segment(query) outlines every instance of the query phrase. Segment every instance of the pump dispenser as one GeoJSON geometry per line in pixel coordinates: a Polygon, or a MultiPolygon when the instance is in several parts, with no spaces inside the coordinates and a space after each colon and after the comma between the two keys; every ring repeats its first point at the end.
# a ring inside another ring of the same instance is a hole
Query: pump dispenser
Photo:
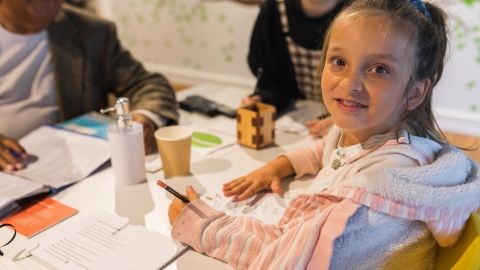
{"type": "Polygon", "coordinates": [[[115,111],[116,123],[108,127],[108,139],[111,151],[111,160],[116,183],[123,185],[131,185],[140,183],[146,179],[145,172],[145,154],[143,136],[143,127],[141,124],[134,121],[129,113],[129,99],[121,96],[117,101],[114,106],[101,110],[100,113],[105,113],[115,111]]]}

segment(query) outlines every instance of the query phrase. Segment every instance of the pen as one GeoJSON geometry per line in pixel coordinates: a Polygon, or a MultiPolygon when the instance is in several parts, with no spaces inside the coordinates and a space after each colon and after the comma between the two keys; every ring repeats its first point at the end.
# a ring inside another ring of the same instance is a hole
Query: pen
{"type": "Polygon", "coordinates": [[[190,201],[188,198],[181,194],[177,192],[177,191],[170,187],[165,183],[161,180],[157,180],[157,185],[163,188],[179,199],[183,201],[185,203],[190,203],[190,201]]]}
{"type": "Polygon", "coordinates": [[[12,149],[9,149],[9,151],[14,158],[19,159],[21,158],[21,154],[18,152],[12,149]]]}

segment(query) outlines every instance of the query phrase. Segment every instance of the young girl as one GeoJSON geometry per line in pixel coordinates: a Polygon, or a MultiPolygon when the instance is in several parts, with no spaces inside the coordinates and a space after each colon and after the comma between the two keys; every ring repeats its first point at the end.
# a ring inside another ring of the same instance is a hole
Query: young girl
{"type": "Polygon", "coordinates": [[[244,199],[265,188],[280,192],[280,180],[291,175],[317,174],[310,192],[293,200],[278,225],[267,225],[248,217],[232,217],[211,208],[201,201],[191,187],[187,189],[187,195],[192,202],[186,206],[176,198],[169,208],[169,217],[173,227],[172,236],[201,252],[224,261],[238,269],[385,269],[434,269],[437,245],[446,246],[455,243],[469,214],[480,206],[480,179],[477,167],[460,151],[445,143],[435,124],[431,109],[432,90],[441,77],[447,41],[444,13],[433,4],[406,0],[356,0],[336,17],[327,34],[321,62],[321,84],[324,101],[335,123],[328,136],[314,146],[287,153],[248,175],[225,184],[224,195],[244,199]]]}

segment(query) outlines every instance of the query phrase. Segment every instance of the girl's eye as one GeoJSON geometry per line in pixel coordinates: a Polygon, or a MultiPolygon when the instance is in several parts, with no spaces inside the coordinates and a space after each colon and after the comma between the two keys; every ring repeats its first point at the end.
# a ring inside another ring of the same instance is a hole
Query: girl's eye
{"type": "Polygon", "coordinates": [[[338,66],[344,66],[345,64],[345,62],[340,58],[336,57],[332,57],[331,62],[333,65],[338,66]]]}
{"type": "Polygon", "coordinates": [[[380,74],[388,74],[389,72],[386,67],[379,65],[373,67],[369,70],[372,72],[380,74]]]}

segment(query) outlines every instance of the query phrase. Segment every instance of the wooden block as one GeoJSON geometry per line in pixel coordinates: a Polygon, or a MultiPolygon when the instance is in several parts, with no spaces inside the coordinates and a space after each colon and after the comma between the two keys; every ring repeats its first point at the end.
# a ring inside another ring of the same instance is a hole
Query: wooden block
{"type": "Polygon", "coordinates": [[[237,142],[242,145],[256,149],[259,149],[274,143],[274,132],[275,125],[274,121],[275,113],[275,107],[271,105],[263,103],[256,103],[256,104],[238,109],[237,114],[237,142]]]}

